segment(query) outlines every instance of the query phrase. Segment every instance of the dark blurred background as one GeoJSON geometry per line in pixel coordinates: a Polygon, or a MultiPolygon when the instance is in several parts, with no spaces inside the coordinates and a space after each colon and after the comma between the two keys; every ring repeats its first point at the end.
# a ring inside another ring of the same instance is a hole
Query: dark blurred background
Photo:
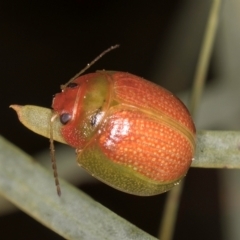
{"type": "MultiPolygon", "coordinates": [[[[14,0],[0,2],[0,76],[1,80],[0,97],[0,108],[2,112],[0,123],[0,134],[30,154],[34,154],[43,149],[48,148],[48,140],[31,132],[20,124],[15,113],[9,108],[9,104],[29,104],[50,107],[53,95],[61,90],[59,86],[68,80],[101,52],[112,45],[118,43],[122,46],[105,56],[87,71],[92,72],[101,69],[126,71],[153,81],[176,93],[191,87],[199,51],[210,7],[211,1],[166,0],[156,1],[123,1],[69,0],[47,1],[14,0]]],[[[212,239],[221,239],[218,198],[218,182],[215,170],[205,170],[191,169],[188,175],[181,202],[174,239],[212,239]]],[[[132,196],[113,189],[101,183],[87,184],[81,188],[98,201],[115,212],[156,237],[164,205],[166,194],[145,198],[132,196]]],[[[20,211],[9,215],[0,217],[1,235],[5,239],[63,239],[20,211]]],[[[214,58],[212,60],[208,76],[214,76],[214,58]]]]}

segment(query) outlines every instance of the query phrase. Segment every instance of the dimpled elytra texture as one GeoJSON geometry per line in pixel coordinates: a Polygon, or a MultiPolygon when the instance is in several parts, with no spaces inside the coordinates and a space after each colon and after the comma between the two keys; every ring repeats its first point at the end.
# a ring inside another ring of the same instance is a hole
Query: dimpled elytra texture
{"type": "Polygon", "coordinates": [[[178,179],[184,176],[190,165],[194,150],[188,139],[179,132],[163,123],[154,119],[139,111],[129,109],[131,110],[117,110],[108,117],[105,122],[102,133],[99,138],[99,142],[103,152],[113,161],[121,165],[128,167],[134,171],[139,173],[153,180],[160,182],[170,182],[178,179]]]}
{"type": "Polygon", "coordinates": [[[114,89],[116,96],[119,101],[123,102],[149,110],[156,111],[157,114],[164,114],[174,119],[181,124],[187,128],[190,132],[195,133],[195,128],[189,113],[183,103],[171,93],[165,89],[157,85],[145,80],[141,78],[128,73],[119,72],[115,72],[112,76],[113,79],[115,79],[114,84],[114,89]]]}

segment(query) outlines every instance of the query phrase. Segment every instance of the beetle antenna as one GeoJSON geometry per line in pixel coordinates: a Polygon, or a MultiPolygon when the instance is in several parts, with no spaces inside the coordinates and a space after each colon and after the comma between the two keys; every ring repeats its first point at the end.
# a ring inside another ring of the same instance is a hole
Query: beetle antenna
{"type": "Polygon", "coordinates": [[[60,185],[58,177],[57,167],[55,155],[54,141],[53,134],[53,123],[56,118],[58,115],[57,113],[53,113],[50,122],[50,148],[51,160],[53,172],[54,177],[55,181],[55,185],[57,190],[57,193],[59,197],[61,196],[61,192],[60,185]]]}
{"type": "Polygon", "coordinates": [[[84,68],[68,81],[66,84],[62,85],[61,84],[61,88],[62,90],[66,88],[67,85],[82,74],[89,68],[94,64],[101,58],[106,54],[111,51],[119,47],[121,45],[117,44],[115,45],[110,47],[97,56],[93,61],[87,64],[85,68],[84,68]]]}

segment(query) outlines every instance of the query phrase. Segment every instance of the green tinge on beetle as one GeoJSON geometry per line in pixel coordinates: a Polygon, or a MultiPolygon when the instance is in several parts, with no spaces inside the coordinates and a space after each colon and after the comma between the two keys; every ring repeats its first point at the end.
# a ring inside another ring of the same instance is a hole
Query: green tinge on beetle
{"type": "Polygon", "coordinates": [[[86,170],[93,176],[113,187],[119,190],[132,194],[142,196],[147,196],[156,195],[165,192],[169,190],[181,180],[179,180],[169,183],[163,182],[165,183],[154,181],[140,174],[134,170],[128,167],[120,165],[115,163],[111,160],[107,158],[100,148],[95,145],[91,145],[86,148],[78,154],[78,164],[86,170]]]}

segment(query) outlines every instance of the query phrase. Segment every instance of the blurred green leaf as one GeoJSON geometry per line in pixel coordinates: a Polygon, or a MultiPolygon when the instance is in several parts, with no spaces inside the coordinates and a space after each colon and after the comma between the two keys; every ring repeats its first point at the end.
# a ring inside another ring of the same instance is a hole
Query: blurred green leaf
{"type": "Polygon", "coordinates": [[[151,240],[156,239],[115,214],[100,204],[96,202],[91,198],[64,181],[60,180],[63,195],[59,198],[56,192],[52,175],[26,154],[6,140],[0,136],[0,194],[31,216],[44,225],[57,233],[67,239],[95,240],[96,239],[117,239],[121,240],[126,239],[147,239],[151,240]]]}
{"type": "MultiPolygon", "coordinates": [[[[240,131],[200,131],[197,133],[196,150],[194,160],[191,166],[193,167],[212,168],[240,168],[240,131]]],[[[45,137],[49,137],[49,122],[53,112],[49,109],[35,106],[25,105],[27,106],[19,106],[15,105],[14,109],[17,110],[20,121],[27,127],[31,130],[45,137]]],[[[54,122],[54,139],[59,142],[66,143],[65,142],[60,133],[61,124],[57,118],[54,122]]]]}

